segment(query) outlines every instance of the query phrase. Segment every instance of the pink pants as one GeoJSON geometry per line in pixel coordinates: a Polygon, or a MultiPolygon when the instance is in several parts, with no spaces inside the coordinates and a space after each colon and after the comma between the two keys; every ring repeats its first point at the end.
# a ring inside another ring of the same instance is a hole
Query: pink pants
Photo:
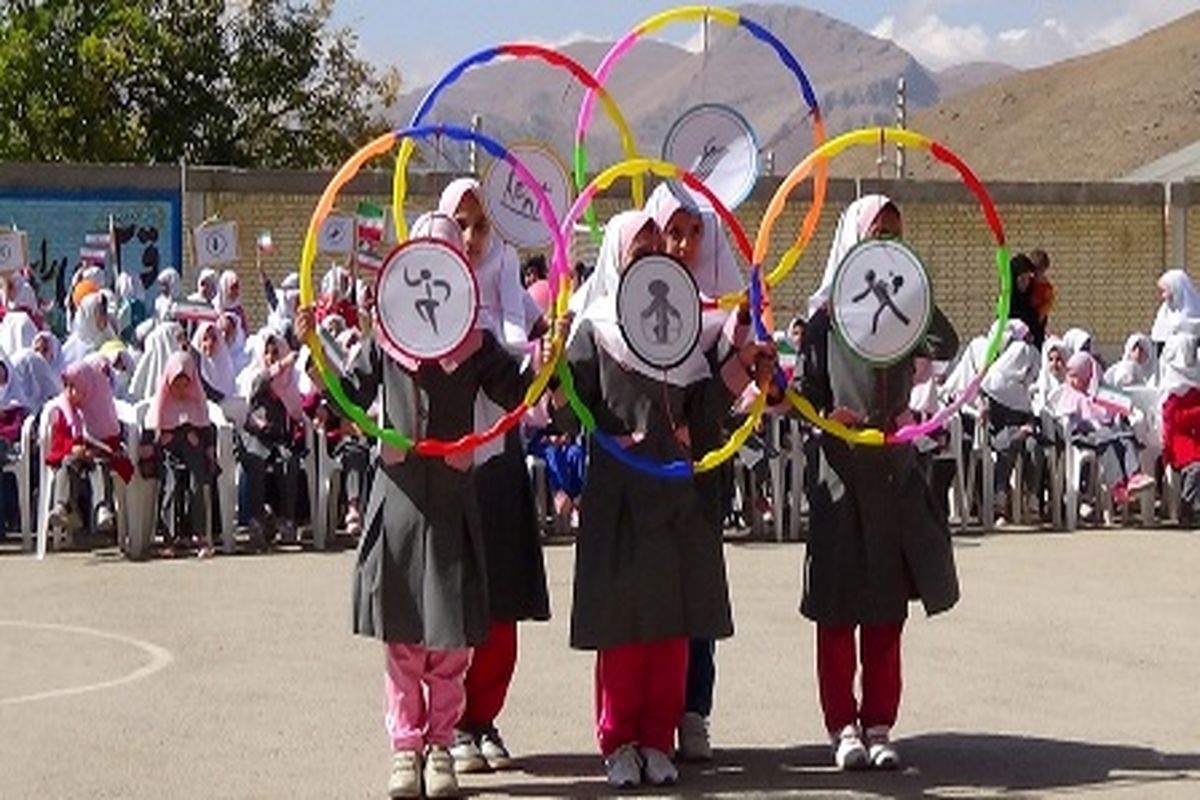
{"type": "Polygon", "coordinates": [[[649,643],[633,643],[599,651],[597,655],[595,680],[597,737],[602,754],[607,757],[625,744],[634,744],[672,754],[676,728],[684,711],[689,643],[686,638],[673,638],[649,643]]]}
{"type": "Polygon", "coordinates": [[[827,729],[835,735],[848,725],[859,723],[863,729],[878,726],[892,727],[897,719],[902,687],[901,666],[901,623],[851,626],[817,625],[817,667],[820,696],[827,729]],[[861,663],[862,702],[860,707],[854,695],[855,676],[861,663]],[[858,630],[858,653],[854,652],[858,630]]]}
{"type": "Polygon", "coordinates": [[[434,650],[421,645],[385,643],[386,668],[385,681],[385,723],[394,751],[422,751],[426,745],[449,747],[452,743],[454,727],[465,707],[464,678],[470,663],[471,649],[434,650]]]}

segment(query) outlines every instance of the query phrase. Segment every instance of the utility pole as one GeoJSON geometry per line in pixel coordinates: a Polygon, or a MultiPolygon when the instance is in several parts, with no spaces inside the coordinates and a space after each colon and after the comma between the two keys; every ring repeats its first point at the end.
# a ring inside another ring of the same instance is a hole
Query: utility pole
{"type": "MultiPolygon", "coordinates": [[[[476,140],[471,140],[468,145],[469,171],[472,175],[479,175],[478,164],[478,146],[476,140]]],[[[476,112],[471,118],[470,128],[472,132],[477,134],[481,132],[482,126],[482,116],[476,112]]]]}
{"type": "MultiPolygon", "coordinates": [[[[902,129],[906,128],[907,120],[906,85],[906,78],[902,76],[898,78],[896,100],[896,126],[902,129]]],[[[897,142],[896,149],[896,178],[900,180],[904,179],[906,170],[906,152],[903,144],[897,142]]]]}

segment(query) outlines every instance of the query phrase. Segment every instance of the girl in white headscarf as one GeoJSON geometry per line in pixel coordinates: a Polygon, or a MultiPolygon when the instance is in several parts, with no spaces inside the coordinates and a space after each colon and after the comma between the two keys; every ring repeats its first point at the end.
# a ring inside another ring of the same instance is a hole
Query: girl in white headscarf
{"type": "Polygon", "coordinates": [[[178,271],[172,267],[168,267],[161,270],[158,274],[156,281],[158,292],[154,302],[155,316],[161,320],[167,317],[180,294],[180,276],[178,271]]]}
{"type": "Polygon", "coordinates": [[[215,323],[204,321],[198,325],[192,339],[192,346],[198,357],[199,374],[206,397],[210,400],[219,404],[237,394],[234,366],[224,339],[215,323]]]}
{"type": "Polygon", "coordinates": [[[159,322],[145,341],[145,348],[138,361],[129,384],[128,391],[131,402],[153,399],[159,387],[160,381],[171,355],[176,352],[189,349],[185,330],[179,323],[172,320],[159,322]]]}
{"type": "Polygon", "coordinates": [[[10,360],[13,372],[11,379],[14,384],[14,391],[28,402],[28,409],[39,409],[62,390],[61,379],[61,365],[56,367],[52,360],[57,352],[57,340],[49,332],[43,332],[36,337],[32,346],[15,354],[10,360]]]}
{"type": "Polygon", "coordinates": [[[1048,409],[1052,412],[1062,387],[1066,379],[1066,364],[1071,355],[1070,348],[1058,337],[1048,336],[1042,347],[1040,369],[1032,393],[1032,408],[1038,416],[1048,409]]]}
{"type": "Polygon", "coordinates": [[[200,270],[197,279],[196,291],[189,295],[188,300],[195,303],[204,304],[212,304],[217,296],[218,289],[219,273],[214,269],[206,267],[200,270]]]}
{"type": "MultiPolygon", "coordinates": [[[[703,212],[689,193],[677,184],[665,182],[655,188],[645,204],[645,211],[653,217],[663,235],[665,252],[681,261],[694,277],[702,297],[714,299],[744,289],[743,277],[722,228],[719,217],[714,212],[703,212]]],[[[710,760],[712,753],[708,730],[708,718],[711,713],[716,672],[714,640],[692,639],[689,646],[687,707],[679,725],[679,756],[686,760],[710,760]]],[[[693,482],[703,505],[711,535],[720,538],[723,529],[724,513],[722,498],[724,480],[719,470],[696,475],[693,482]]],[[[720,446],[723,435],[721,420],[711,415],[699,415],[688,424],[693,446],[699,452],[706,452],[720,446]]],[[[697,351],[707,352],[721,333],[730,313],[717,308],[704,311],[703,333],[697,351]]]]}
{"type": "Polygon", "coordinates": [[[1088,388],[1089,395],[1094,396],[1099,389],[1103,371],[1103,368],[1093,352],[1093,341],[1091,333],[1081,328],[1073,327],[1066,330],[1062,338],[1064,345],[1069,349],[1068,360],[1075,355],[1082,353],[1087,355],[1092,361],[1092,367],[1089,372],[1091,382],[1088,388]]]}
{"type": "Polygon", "coordinates": [[[1039,352],[1023,338],[1014,337],[987,371],[981,386],[982,393],[988,398],[988,421],[991,447],[996,456],[994,483],[997,514],[1002,514],[1007,505],[1006,497],[1012,470],[1018,457],[1025,460],[1025,488],[1038,493],[1042,485],[1043,443],[1038,437],[1039,425],[1032,408],[1032,389],[1039,372],[1039,352]]]}
{"type": "Polygon", "coordinates": [[[11,361],[0,354],[0,462],[7,462],[9,454],[19,450],[22,427],[25,418],[30,412],[41,406],[31,406],[31,400],[24,392],[25,384],[18,377],[11,361]]]}
{"type": "Polygon", "coordinates": [[[70,364],[98,351],[104,343],[117,337],[111,326],[106,299],[103,293],[95,292],[83,298],[75,315],[72,333],[63,346],[63,353],[66,364],[70,364]]]}
{"type": "Polygon", "coordinates": [[[245,329],[240,318],[235,314],[222,314],[217,320],[217,329],[221,333],[229,353],[235,375],[240,374],[251,363],[252,355],[249,351],[245,329]]]}
{"type": "Polygon", "coordinates": [[[146,319],[145,291],[140,279],[126,272],[122,272],[117,276],[116,283],[117,311],[116,317],[117,323],[116,327],[124,340],[132,341],[136,328],[146,319]]]}
{"type": "Polygon", "coordinates": [[[1183,269],[1170,269],[1159,278],[1157,284],[1162,302],[1157,312],[1151,333],[1151,339],[1158,344],[1164,343],[1172,333],[1176,332],[1184,321],[1200,319],[1200,294],[1189,275],[1183,269]]]}
{"type": "Polygon", "coordinates": [[[1157,349],[1149,336],[1143,333],[1134,333],[1128,337],[1124,346],[1122,358],[1104,373],[1104,383],[1119,388],[1131,386],[1152,386],[1157,379],[1158,367],[1157,349]]]}
{"type": "MultiPolygon", "coordinates": [[[[706,521],[698,493],[690,479],[676,480],[650,475],[625,465],[594,437],[580,508],[570,646],[596,652],[597,735],[612,786],[670,783],[679,777],[669,757],[684,708],[689,638],[714,640],[731,636],[732,626],[721,541],[706,521]]],[[[703,353],[666,372],[644,364],[630,350],[620,331],[614,299],[621,272],[638,257],[661,250],[661,235],[653,219],[643,211],[629,211],[614,216],[606,226],[592,286],[576,306],[581,308],[569,337],[566,356],[579,397],[595,413],[598,430],[626,454],[656,462],[693,459],[700,454],[691,436],[691,423],[700,413],[722,418],[749,383],[751,370],[758,376],[773,375],[775,365],[766,348],[753,344],[733,348],[746,329],[730,331],[728,352],[714,375],[703,353]]],[[[555,396],[556,423],[569,433],[580,430],[576,418],[563,410],[564,397],[555,396]]]]}

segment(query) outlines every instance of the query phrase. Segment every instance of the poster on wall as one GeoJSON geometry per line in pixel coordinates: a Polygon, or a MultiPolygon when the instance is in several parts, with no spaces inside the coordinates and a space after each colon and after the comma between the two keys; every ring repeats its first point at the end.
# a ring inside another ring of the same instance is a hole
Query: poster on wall
{"type": "Polygon", "coordinates": [[[238,234],[237,223],[233,221],[203,223],[194,230],[195,260],[198,267],[203,268],[209,267],[214,268],[235,263],[238,259],[238,234]]]}
{"type": "Polygon", "coordinates": [[[28,256],[27,233],[16,229],[11,231],[0,232],[0,272],[9,272],[19,270],[24,267],[27,262],[28,256]]]}
{"type": "Polygon", "coordinates": [[[171,191],[128,189],[99,189],[74,192],[57,189],[0,188],[0,221],[26,233],[27,259],[41,301],[53,326],[61,333],[63,303],[72,275],[80,263],[80,252],[89,234],[109,230],[111,216],[115,250],[119,250],[122,269],[139,280],[148,291],[152,303],[156,277],[161,269],[182,265],[181,211],[179,193],[171,191]]]}

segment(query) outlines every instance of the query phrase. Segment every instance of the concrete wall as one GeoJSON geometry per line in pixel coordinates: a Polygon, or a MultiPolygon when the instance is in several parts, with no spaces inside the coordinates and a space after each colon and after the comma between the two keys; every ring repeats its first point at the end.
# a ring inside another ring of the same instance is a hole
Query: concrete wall
{"type": "MultiPolygon", "coordinates": [[[[1074,325],[1090,328],[1098,341],[1110,345],[1122,342],[1128,332],[1150,326],[1158,300],[1153,284],[1176,250],[1164,216],[1165,191],[1159,184],[993,184],[987,186],[997,204],[1012,251],[1044,248],[1052,257],[1051,276],[1058,288],[1058,303],[1051,320],[1055,331],[1074,325]]],[[[938,300],[965,338],[985,328],[991,319],[998,285],[994,242],[974,197],[959,182],[892,182],[833,180],[816,234],[794,270],[772,295],[778,325],[799,309],[820,278],[838,215],[859,192],[884,191],[894,197],[903,209],[907,239],[932,270],[938,300]]],[[[182,245],[185,284],[193,281],[190,227],[211,215],[238,220],[245,301],[252,320],[264,319],[262,292],[253,276],[254,237],[261,228],[272,232],[276,250],[263,263],[276,280],[297,266],[307,222],[330,175],[326,173],[189,168],[177,232],[182,245]]],[[[24,191],[70,191],[85,196],[115,189],[179,192],[181,175],[178,166],[151,167],[28,165],[0,165],[0,199],[24,191]]],[[[1171,201],[1187,224],[1182,241],[1188,264],[1200,270],[1200,184],[1175,185],[1171,201]]],[[[770,267],[794,239],[811,200],[809,185],[799,186],[771,235],[770,267]]],[[[338,209],[350,212],[363,197],[387,205],[391,194],[391,173],[383,171],[360,174],[339,200],[338,209]]],[[[779,183],[766,177],[737,212],[752,243],[765,208],[779,183]]],[[[450,175],[413,175],[408,212],[428,210],[450,175]]],[[[596,202],[602,218],[628,204],[628,185],[621,182],[596,202]]],[[[595,249],[581,235],[571,257],[590,260],[595,249]]],[[[37,229],[31,231],[31,246],[37,251],[37,229]]],[[[317,281],[327,264],[318,264],[317,281]]]]}

